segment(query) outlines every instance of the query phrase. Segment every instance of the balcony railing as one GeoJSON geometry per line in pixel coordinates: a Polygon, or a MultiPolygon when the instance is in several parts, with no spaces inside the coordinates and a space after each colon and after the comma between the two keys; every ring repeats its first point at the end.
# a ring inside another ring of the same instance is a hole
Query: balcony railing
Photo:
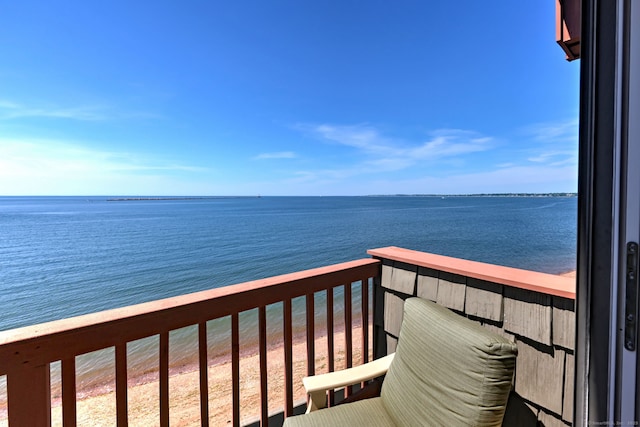
{"type": "Polygon", "coordinates": [[[197,414],[188,421],[189,425],[240,425],[252,419],[265,427],[272,412],[290,417],[304,395],[295,393],[300,381],[294,377],[294,344],[302,340],[307,375],[339,369],[370,360],[370,354],[380,357],[395,349],[401,320],[404,299],[414,296],[430,299],[515,340],[519,349],[514,386],[505,417],[505,425],[570,425],[573,417],[573,375],[575,336],[575,281],[571,278],[510,268],[390,247],[368,251],[374,257],[265,279],[0,333],[0,386],[6,377],[9,427],[51,425],[52,403],[51,365],[60,361],[62,425],[71,427],[83,422],[78,417],[78,361],[87,353],[106,348],[113,348],[115,402],[114,419],[120,427],[137,421],[134,408],[128,409],[128,395],[133,394],[129,374],[137,373],[127,349],[144,337],[156,337],[153,346],[158,372],[157,410],[153,410],[154,425],[180,425],[180,420],[174,419],[172,400],[170,354],[170,332],[190,326],[194,329],[196,362],[198,374],[197,399],[189,405],[197,414]],[[231,326],[220,351],[230,355],[230,413],[222,419],[210,412],[212,381],[210,377],[211,341],[219,331],[211,324],[225,318],[231,326]],[[274,340],[281,342],[283,384],[270,384],[268,373],[274,369],[268,351],[274,340]],[[243,365],[241,344],[251,333],[256,336],[256,366],[243,365]],[[241,387],[247,383],[258,391],[254,403],[241,400],[241,387]],[[258,311],[253,333],[243,325],[243,318],[258,311]],[[344,347],[344,362],[337,366],[338,347],[344,347]],[[257,378],[247,378],[249,371],[258,371],[257,378]]]}
{"type": "Polygon", "coordinates": [[[9,427],[51,426],[51,364],[60,361],[62,421],[63,426],[75,426],[77,422],[77,384],[76,361],[78,356],[101,349],[114,348],[116,416],[117,426],[127,426],[130,419],[128,408],[128,344],[147,337],[158,336],[157,357],[159,364],[159,409],[156,425],[168,426],[170,422],[169,354],[170,332],[193,325],[197,326],[199,381],[200,421],[201,426],[227,424],[210,418],[209,408],[208,347],[207,322],[230,316],[231,355],[232,411],[228,418],[235,427],[241,424],[240,388],[242,375],[240,367],[240,318],[243,313],[258,309],[257,329],[259,360],[259,414],[248,414],[259,418],[261,425],[267,425],[269,410],[267,391],[267,351],[269,336],[267,325],[267,308],[281,303],[282,338],[284,353],[282,408],[285,418],[294,412],[294,395],[292,350],[295,331],[302,326],[306,333],[306,375],[316,373],[316,334],[326,326],[327,360],[323,371],[335,369],[334,324],[342,323],[333,318],[337,313],[344,317],[345,366],[354,364],[354,350],[360,353],[359,362],[368,361],[371,348],[370,324],[371,286],[374,279],[379,277],[381,261],[373,259],[363,259],[344,263],[142,304],[8,331],[0,332],[0,377],[5,376],[9,427]],[[324,325],[316,325],[316,298],[327,308],[324,325]],[[353,322],[361,324],[361,337],[353,340],[353,322]],[[343,309],[336,312],[334,297],[342,302],[343,309]],[[362,348],[353,349],[356,340],[362,348]]]}
{"type": "Polygon", "coordinates": [[[504,425],[521,427],[546,426],[570,426],[573,419],[575,325],[575,278],[536,272],[448,257],[393,247],[387,247],[367,252],[383,262],[380,285],[375,288],[374,320],[376,328],[385,331],[377,334],[376,358],[395,350],[405,298],[416,296],[434,301],[516,341],[518,346],[514,385],[505,414],[504,425]]]}

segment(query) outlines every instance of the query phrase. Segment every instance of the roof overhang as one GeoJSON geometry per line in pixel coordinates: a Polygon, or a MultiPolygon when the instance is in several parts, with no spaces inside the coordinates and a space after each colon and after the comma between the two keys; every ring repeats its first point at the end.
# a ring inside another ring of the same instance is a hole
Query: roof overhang
{"type": "Polygon", "coordinates": [[[571,61],[580,58],[581,22],[581,4],[580,0],[556,0],[556,38],[557,42],[562,48],[566,55],[566,60],[571,61]]]}

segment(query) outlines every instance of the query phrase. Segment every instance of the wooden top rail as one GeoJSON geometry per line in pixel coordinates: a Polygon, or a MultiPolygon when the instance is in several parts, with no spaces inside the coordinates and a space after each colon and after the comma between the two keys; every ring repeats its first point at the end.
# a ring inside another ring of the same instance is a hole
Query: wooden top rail
{"type": "Polygon", "coordinates": [[[369,254],[375,257],[397,261],[478,279],[542,293],[571,299],[575,299],[575,279],[573,278],[490,264],[439,255],[395,247],[386,247],[367,251],[369,254]]]}
{"type": "Polygon", "coordinates": [[[23,366],[37,366],[176,329],[312,293],[336,286],[378,276],[380,269],[380,261],[375,259],[363,259],[239,284],[96,313],[0,332],[0,376],[23,366]]]}

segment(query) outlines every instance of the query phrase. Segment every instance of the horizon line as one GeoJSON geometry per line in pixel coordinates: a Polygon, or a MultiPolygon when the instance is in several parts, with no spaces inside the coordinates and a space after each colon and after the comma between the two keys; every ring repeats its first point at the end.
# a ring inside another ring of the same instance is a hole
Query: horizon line
{"type": "Polygon", "coordinates": [[[40,198],[49,197],[89,197],[93,198],[104,197],[111,201],[144,199],[149,200],[158,199],[209,199],[232,198],[252,198],[275,197],[471,197],[494,196],[549,196],[568,197],[577,196],[578,192],[494,192],[492,193],[404,193],[382,194],[346,195],[262,195],[175,195],[161,195],[157,194],[151,195],[83,195],[84,194],[71,195],[0,195],[0,198],[19,197],[36,197],[40,198]]]}

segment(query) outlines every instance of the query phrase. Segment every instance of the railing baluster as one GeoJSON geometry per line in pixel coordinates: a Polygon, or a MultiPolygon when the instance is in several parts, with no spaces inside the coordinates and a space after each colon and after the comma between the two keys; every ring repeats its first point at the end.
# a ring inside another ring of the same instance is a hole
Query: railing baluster
{"type": "Polygon", "coordinates": [[[160,345],[159,354],[160,358],[159,367],[160,407],[160,426],[165,427],[169,426],[169,331],[160,333],[160,345]]]}
{"type": "Polygon", "coordinates": [[[293,415],[293,386],[292,341],[292,299],[285,299],[284,304],[284,314],[283,318],[284,324],[284,369],[285,367],[284,378],[285,405],[284,412],[285,418],[293,415]]]}
{"type": "Polygon", "coordinates": [[[115,346],[116,397],[117,427],[127,427],[128,423],[128,395],[127,384],[127,343],[120,343],[115,346]]]}
{"type": "Polygon", "coordinates": [[[239,352],[240,354],[239,335],[239,313],[235,313],[231,315],[231,340],[232,376],[232,422],[234,427],[239,427],[240,423],[240,359],[239,352]]]}
{"type": "MultiPolygon", "coordinates": [[[[326,305],[327,315],[326,326],[328,355],[328,371],[333,372],[335,368],[334,363],[334,318],[333,288],[329,288],[327,291],[327,300],[326,305]]],[[[328,399],[328,406],[333,406],[335,398],[335,394],[333,390],[330,389],[328,399]]]]}
{"type": "MultiPolygon", "coordinates": [[[[361,339],[362,339],[361,354],[361,363],[364,364],[368,362],[369,336],[369,282],[368,278],[362,278],[361,295],[361,330],[362,334],[361,339]]],[[[368,382],[364,381],[359,385],[364,388],[368,382]]]]}
{"type": "Polygon", "coordinates": [[[261,403],[260,408],[260,423],[261,427],[268,427],[268,402],[267,381],[268,377],[267,372],[267,346],[266,323],[266,307],[262,305],[259,309],[259,352],[260,374],[260,399],[261,403]]]}
{"type": "Polygon", "coordinates": [[[209,412],[208,405],[209,407],[208,388],[208,365],[207,342],[207,326],[205,321],[198,324],[199,363],[200,407],[201,427],[209,427],[209,412]]]}
{"type": "Polygon", "coordinates": [[[62,421],[64,427],[75,427],[77,423],[76,392],[76,381],[75,356],[61,361],[62,396],[62,421]]]}
{"type": "Polygon", "coordinates": [[[307,375],[311,376],[315,374],[315,317],[314,294],[306,294],[306,326],[307,348],[307,375]]]}
{"type": "MultiPolygon", "coordinates": [[[[345,358],[346,368],[352,368],[353,351],[352,328],[352,294],[351,283],[344,285],[344,320],[345,342],[345,358]]],[[[352,386],[345,387],[345,398],[352,394],[352,386]]]]}
{"type": "Polygon", "coordinates": [[[369,281],[367,277],[362,280],[361,296],[362,336],[362,362],[363,364],[368,362],[369,344],[369,281]]]}
{"type": "Polygon", "coordinates": [[[26,366],[7,373],[8,419],[8,425],[12,427],[21,427],[42,426],[47,427],[51,425],[51,399],[50,376],[50,368],[49,364],[35,366],[26,366]]]}

